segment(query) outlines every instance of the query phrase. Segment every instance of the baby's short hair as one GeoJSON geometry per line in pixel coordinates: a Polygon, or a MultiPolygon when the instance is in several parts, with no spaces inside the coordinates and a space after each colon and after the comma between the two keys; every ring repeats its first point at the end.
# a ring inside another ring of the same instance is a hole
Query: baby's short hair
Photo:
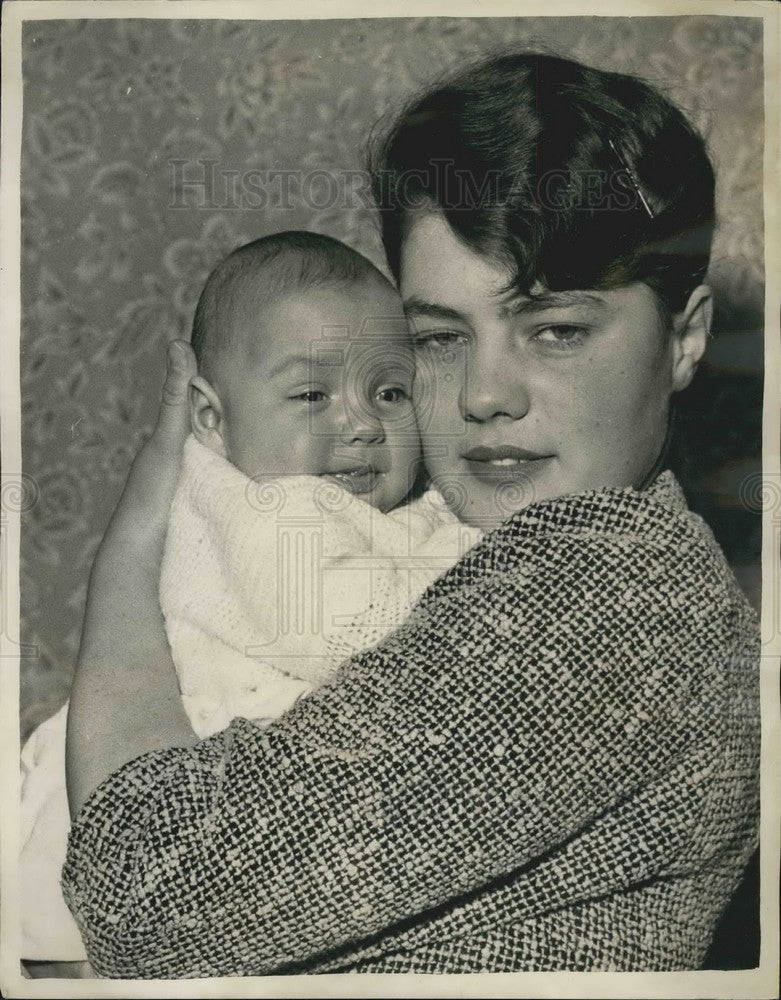
{"type": "Polygon", "coordinates": [[[205,375],[221,353],[235,349],[233,315],[239,298],[249,293],[268,303],[287,293],[326,286],[344,286],[354,282],[372,280],[390,284],[380,270],[364,256],[340,241],[326,235],[305,231],[282,231],[250,242],[234,250],[217,265],[209,276],[198,301],[193,322],[191,341],[200,371],[205,375]]]}

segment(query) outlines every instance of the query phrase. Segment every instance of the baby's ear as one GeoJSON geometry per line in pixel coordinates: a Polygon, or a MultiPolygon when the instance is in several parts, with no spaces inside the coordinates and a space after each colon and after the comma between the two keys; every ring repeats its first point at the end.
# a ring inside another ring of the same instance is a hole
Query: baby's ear
{"type": "Polygon", "coordinates": [[[227,455],[224,438],[225,422],[223,407],[218,394],[209,381],[199,375],[190,380],[189,396],[192,433],[199,442],[223,457],[227,455]]]}

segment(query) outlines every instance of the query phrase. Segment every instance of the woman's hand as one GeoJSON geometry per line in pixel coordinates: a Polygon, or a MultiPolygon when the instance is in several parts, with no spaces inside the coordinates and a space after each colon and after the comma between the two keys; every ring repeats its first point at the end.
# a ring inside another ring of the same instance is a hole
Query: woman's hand
{"type": "Polygon", "coordinates": [[[190,344],[177,340],[169,345],[167,374],[157,426],[134,461],[125,488],[95,558],[90,579],[81,645],[70,700],[66,757],[68,792],[72,815],[78,811],[96,786],[124,763],[148,751],[197,741],[181,702],[179,688],[159,606],[158,581],[169,511],[176,487],[182,450],[189,428],[188,384],[197,369],[190,344]]]}
{"type": "Polygon", "coordinates": [[[121,548],[133,540],[138,547],[126,553],[152,561],[149,569],[157,572],[162,555],[171,503],[176,489],[183,446],[190,429],[188,390],[190,380],[198,371],[191,346],[186,341],[172,341],[168,347],[167,372],[157,424],[151,436],[139,451],[131,467],[126,484],[95,560],[106,558],[106,550],[114,546],[121,548]]]}

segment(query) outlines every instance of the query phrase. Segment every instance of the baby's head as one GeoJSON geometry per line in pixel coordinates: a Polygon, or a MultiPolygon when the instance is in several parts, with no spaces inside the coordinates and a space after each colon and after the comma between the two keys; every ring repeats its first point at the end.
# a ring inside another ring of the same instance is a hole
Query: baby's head
{"type": "Polygon", "coordinates": [[[293,231],[263,237],[232,252],[210,275],[198,303],[191,335],[200,373],[191,383],[191,419],[193,433],[200,442],[225,457],[249,477],[262,478],[302,474],[329,478],[384,512],[399,504],[411,489],[420,461],[420,444],[411,401],[414,361],[401,301],[392,285],[370,261],[338,241],[319,234],[293,231]]]}

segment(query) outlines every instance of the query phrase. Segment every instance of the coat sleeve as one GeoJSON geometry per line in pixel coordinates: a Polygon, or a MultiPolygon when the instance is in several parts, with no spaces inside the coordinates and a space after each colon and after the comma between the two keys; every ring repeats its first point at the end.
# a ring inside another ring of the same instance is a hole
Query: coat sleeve
{"type": "Polygon", "coordinates": [[[95,792],[75,822],[63,878],[66,896],[84,935],[91,961],[101,974],[122,978],[266,974],[363,940],[481,887],[563,843],[636,790],[652,782],[725,723],[727,708],[703,714],[699,705],[726,699],[724,602],[703,576],[698,557],[681,550],[677,566],[640,538],[606,540],[585,533],[562,542],[540,540],[520,570],[499,565],[450,575],[451,585],[430,591],[405,625],[378,646],[348,661],[336,678],[263,732],[241,720],[195,747],[149,754],[125,766],[95,792]]]}

